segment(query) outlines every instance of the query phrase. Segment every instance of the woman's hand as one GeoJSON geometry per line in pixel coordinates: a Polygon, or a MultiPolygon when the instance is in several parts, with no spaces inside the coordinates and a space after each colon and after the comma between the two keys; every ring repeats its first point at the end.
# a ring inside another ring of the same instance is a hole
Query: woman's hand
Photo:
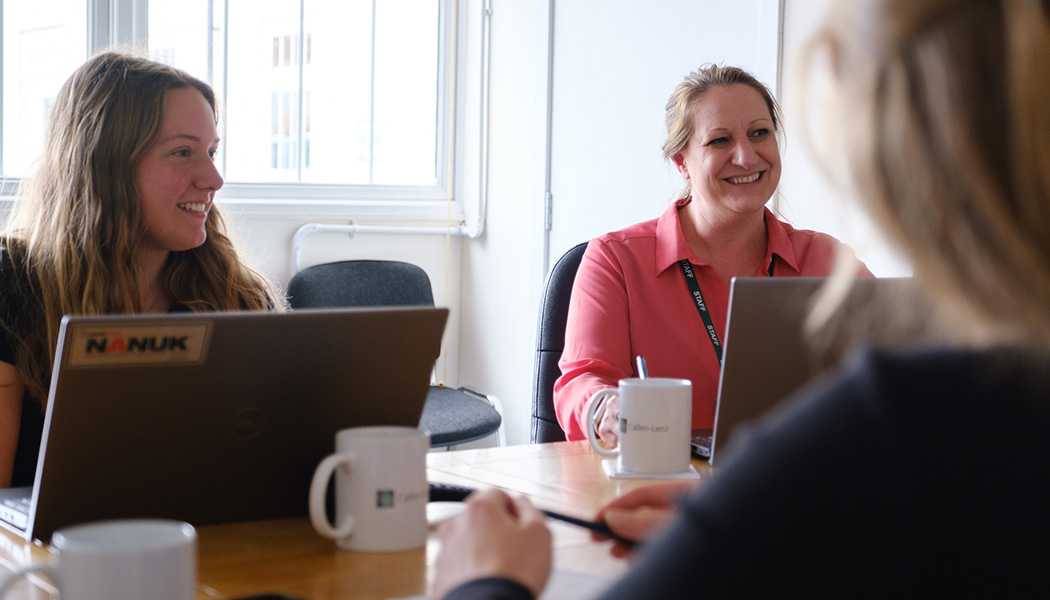
{"type": "Polygon", "coordinates": [[[595,419],[598,424],[596,432],[601,445],[606,448],[612,448],[616,446],[618,442],[619,410],[618,396],[614,395],[606,395],[599,408],[595,419]]]}
{"type": "MultiPolygon", "coordinates": [[[[611,501],[598,511],[595,520],[606,523],[612,531],[623,537],[639,542],[643,542],[668,523],[673,516],[677,502],[697,486],[698,482],[694,480],[658,484],[635,489],[611,501]]],[[[632,553],[631,549],[621,544],[614,544],[610,552],[617,557],[622,557],[632,553]]],[[[608,538],[592,533],[592,538],[599,542],[608,538]]]]}
{"type": "Polygon", "coordinates": [[[540,595],[550,575],[552,556],[551,535],[545,521],[545,516],[524,497],[512,498],[502,491],[491,489],[472,494],[466,502],[466,508],[461,515],[442,524],[438,533],[442,546],[436,561],[436,572],[431,594],[432,598],[441,598],[457,586],[471,580],[489,577],[500,577],[517,581],[529,589],[536,598],[540,595]]]}

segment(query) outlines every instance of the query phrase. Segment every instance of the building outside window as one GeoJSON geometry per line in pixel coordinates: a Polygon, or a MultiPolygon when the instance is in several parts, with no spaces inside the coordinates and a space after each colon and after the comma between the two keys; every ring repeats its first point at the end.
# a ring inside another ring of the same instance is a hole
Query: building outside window
{"type": "Polygon", "coordinates": [[[42,151],[49,108],[62,82],[88,55],[89,16],[94,5],[138,3],[147,7],[145,34],[150,58],[181,68],[211,83],[220,103],[220,155],[216,158],[229,187],[245,184],[293,184],[308,192],[311,186],[401,186],[407,191],[443,185],[449,151],[448,80],[441,66],[451,39],[444,19],[454,0],[351,0],[332,2],[314,0],[95,0],[0,0],[3,12],[2,115],[0,174],[5,179],[25,177],[42,151]]]}

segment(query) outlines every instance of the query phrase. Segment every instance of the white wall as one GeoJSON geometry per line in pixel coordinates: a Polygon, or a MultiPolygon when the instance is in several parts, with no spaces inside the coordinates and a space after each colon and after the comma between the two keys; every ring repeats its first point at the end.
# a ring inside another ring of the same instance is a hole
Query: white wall
{"type": "Polygon", "coordinates": [[[534,335],[538,316],[537,307],[544,279],[541,259],[545,168],[546,87],[548,2],[507,0],[493,2],[489,204],[484,237],[466,244],[463,251],[460,350],[460,383],[499,397],[503,403],[509,444],[528,443],[534,335]]]}
{"type": "MultiPolygon", "coordinates": [[[[687,73],[706,61],[738,64],[754,72],[771,85],[775,83],[777,59],[777,3],[769,0],[664,0],[644,3],[633,0],[556,0],[554,20],[552,179],[553,215],[549,260],[551,264],[569,247],[601,233],[658,215],[680,185],[676,175],[662,160],[663,106],[672,89],[687,73]]],[[[548,3],[543,1],[495,0],[493,8],[489,208],[486,233],[482,240],[467,242],[463,248],[460,383],[498,395],[504,403],[509,443],[529,442],[534,348],[540,295],[545,280],[543,214],[545,183],[548,3]]]]}
{"type": "Polygon", "coordinates": [[[563,0],[556,3],[552,190],[554,197],[551,264],[569,247],[605,232],[657,217],[683,185],[678,173],[663,158],[660,150],[665,139],[664,106],[674,87],[701,63],[731,64],[747,69],[772,88],[776,84],[778,3],[771,0],[667,0],[640,3],[635,0],[606,0],[599,4],[577,0],[563,0]]]}

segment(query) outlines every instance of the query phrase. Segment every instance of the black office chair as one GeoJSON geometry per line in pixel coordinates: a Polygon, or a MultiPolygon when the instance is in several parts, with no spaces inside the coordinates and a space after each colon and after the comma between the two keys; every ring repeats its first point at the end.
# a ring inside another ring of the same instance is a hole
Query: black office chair
{"type": "MultiPolygon", "coordinates": [[[[303,270],[293,276],[288,287],[289,303],[293,309],[376,306],[434,306],[433,295],[429,278],[423,269],[410,263],[385,260],[349,260],[316,265],[303,270]]],[[[430,387],[421,419],[421,427],[430,433],[432,447],[448,447],[478,440],[497,432],[500,446],[505,444],[499,399],[464,388],[450,388],[438,385],[430,387]]]]}
{"type": "Polygon", "coordinates": [[[535,362],[531,434],[531,443],[565,441],[565,436],[556,418],[553,401],[553,387],[555,380],[562,374],[558,365],[563,349],[569,302],[574,280],[588,243],[584,242],[573,247],[560,258],[551,270],[543,296],[539,321],[535,362]]]}

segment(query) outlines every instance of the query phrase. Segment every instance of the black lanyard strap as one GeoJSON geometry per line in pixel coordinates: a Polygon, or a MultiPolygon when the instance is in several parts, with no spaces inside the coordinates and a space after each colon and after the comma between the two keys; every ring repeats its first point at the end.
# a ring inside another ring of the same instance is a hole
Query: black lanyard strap
{"type": "MultiPolygon", "coordinates": [[[[717,359],[720,366],[722,361],[722,344],[715,328],[701,291],[693,266],[688,259],[683,259],[678,262],[689,290],[690,295],[704,324],[706,330],[710,339],[717,359]]],[[[769,278],[774,276],[775,257],[771,256],[768,272],[769,278]]]]}

